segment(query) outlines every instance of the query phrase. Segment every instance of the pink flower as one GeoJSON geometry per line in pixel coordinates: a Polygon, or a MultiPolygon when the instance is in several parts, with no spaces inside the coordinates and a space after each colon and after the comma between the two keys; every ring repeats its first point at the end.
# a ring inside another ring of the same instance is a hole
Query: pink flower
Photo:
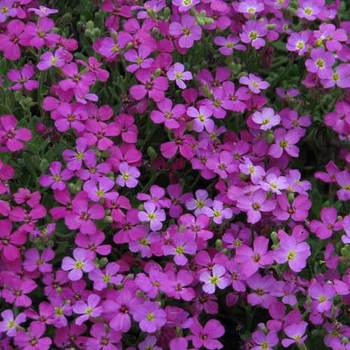
{"type": "Polygon", "coordinates": [[[75,324],[80,325],[84,324],[83,323],[91,318],[95,318],[101,315],[101,314],[103,310],[102,306],[98,306],[101,300],[99,296],[95,294],[90,294],[88,297],[86,302],[84,301],[80,301],[80,300],[75,303],[73,307],[73,312],[82,315],[75,319],[75,324]]]}
{"type": "Polygon", "coordinates": [[[31,79],[35,74],[34,70],[33,65],[29,64],[25,64],[21,70],[13,69],[11,69],[7,74],[8,79],[13,82],[15,82],[16,83],[9,88],[12,90],[20,90],[24,88],[25,89],[29,91],[31,91],[38,88],[39,84],[37,80],[31,80],[31,79]]]}
{"type": "Polygon", "coordinates": [[[169,33],[173,36],[178,39],[179,46],[182,48],[191,48],[196,40],[197,42],[201,37],[202,31],[200,26],[196,22],[194,17],[186,14],[181,17],[181,22],[174,22],[170,23],[169,29],[169,33]]]}
{"type": "Polygon", "coordinates": [[[24,44],[23,41],[23,36],[25,28],[25,24],[21,21],[17,19],[14,19],[7,23],[6,27],[7,31],[0,33],[0,49],[3,53],[5,58],[11,61],[15,61],[19,59],[21,55],[20,45],[24,44]]]}
{"type": "Polygon", "coordinates": [[[17,119],[12,115],[2,115],[0,118],[0,145],[2,144],[11,152],[15,152],[24,149],[24,143],[30,141],[32,138],[32,134],[30,130],[26,128],[16,128],[17,123],[17,119]]]}
{"type": "Polygon", "coordinates": [[[37,68],[42,71],[54,67],[60,68],[64,66],[67,56],[66,57],[66,52],[63,48],[59,48],[54,52],[47,51],[40,57],[40,61],[37,65],[37,68]]]}
{"type": "Polygon", "coordinates": [[[69,271],[68,278],[73,281],[76,281],[81,279],[83,275],[83,272],[90,272],[95,269],[95,265],[91,260],[86,250],[79,248],[75,248],[73,252],[74,259],[70,257],[64,257],[62,261],[62,270],[69,271]]]}
{"type": "Polygon", "coordinates": [[[39,180],[40,185],[44,187],[50,187],[54,190],[63,190],[67,187],[65,182],[72,178],[73,174],[69,169],[64,169],[62,172],[62,165],[59,161],[55,161],[51,163],[49,168],[51,175],[42,175],[39,180]]]}
{"type": "Polygon", "coordinates": [[[190,337],[194,346],[194,347],[198,349],[202,347],[212,350],[219,349],[223,348],[223,344],[219,341],[217,339],[223,336],[225,332],[224,328],[219,321],[215,320],[210,320],[206,323],[204,327],[199,323],[197,319],[195,319],[190,328],[192,334],[190,337]]]}
{"type": "Polygon", "coordinates": [[[1,228],[0,233],[0,251],[3,256],[6,260],[11,261],[17,260],[20,256],[20,252],[19,247],[24,244],[26,240],[26,235],[24,231],[19,230],[12,232],[12,225],[11,221],[7,220],[0,220],[0,224],[1,228]]]}
{"type": "Polygon", "coordinates": [[[204,292],[208,293],[206,294],[211,294],[215,293],[216,288],[223,289],[224,289],[230,284],[230,280],[229,279],[226,275],[226,271],[225,267],[221,265],[216,264],[212,267],[212,271],[205,271],[200,274],[199,279],[200,281],[204,283],[202,287],[204,292]]]}
{"type": "Polygon", "coordinates": [[[248,20],[243,26],[243,31],[240,35],[240,37],[243,43],[249,43],[257,50],[258,50],[264,46],[265,46],[266,41],[262,38],[267,35],[267,31],[266,27],[263,23],[256,21],[252,20],[248,20]]]}
{"type": "Polygon", "coordinates": [[[184,89],[186,88],[186,84],[183,82],[185,81],[193,79],[192,74],[190,71],[185,71],[185,68],[183,64],[179,63],[175,63],[173,66],[171,66],[167,72],[167,76],[169,80],[174,81],[175,79],[176,84],[179,88],[184,89]]]}
{"type": "Polygon", "coordinates": [[[281,119],[279,115],[275,113],[273,109],[271,108],[263,108],[261,112],[255,112],[252,117],[253,121],[257,124],[260,125],[260,129],[265,131],[270,129],[279,124],[281,119]]]}
{"type": "Polygon", "coordinates": [[[172,0],[172,4],[178,7],[179,13],[186,12],[195,6],[200,3],[200,0],[172,0]]]}
{"type": "Polygon", "coordinates": [[[36,322],[32,322],[28,328],[27,332],[21,330],[16,334],[15,341],[16,345],[23,349],[30,350],[48,350],[52,344],[52,340],[48,337],[41,337],[44,335],[46,328],[44,324],[36,322]]]}
{"type": "Polygon", "coordinates": [[[273,263],[273,257],[268,248],[269,240],[262,236],[255,238],[253,245],[253,249],[250,247],[244,244],[240,246],[236,249],[236,255],[233,260],[241,264],[245,268],[241,271],[247,278],[255,274],[260,268],[273,263]]]}
{"type": "Polygon", "coordinates": [[[306,60],[305,64],[309,72],[317,74],[321,79],[325,79],[329,78],[332,74],[332,67],[335,62],[335,58],[333,54],[329,52],[327,52],[322,48],[316,48],[311,51],[310,59],[306,60]]]}
{"type": "Polygon", "coordinates": [[[52,270],[52,265],[47,262],[51,261],[55,256],[55,254],[53,250],[49,248],[45,249],[40,255],[40,253],[36,248],[32,248],[25,251],[25,259],[23,263],[23,266],[26,271],[32,272],[38,270],[43,273],[51,272],[52,270]]]}
{"type": "Polygon", "coordinates": [[[158,102],[164,99],[166,90],[168,89],[168,81],[165,77],[159,76],[153,77],[151,70],[138,70],[136,73],[136,79],[142,84],[133,85],[130,89],[130,95],[136,100],[141,100],[147,96],[156,102],[158,102]]]}
{"type": "Polygon", "coordinates": [[[321,221],[316,220],[312,220],[310,224],[310,229],[318,238],[323,240],[332,237],[334,231],[336,232],[342,229],[342,224],[337,218],[337,212],[335,208],[322,208],[320,213],[321,221]]]}
{"type": "Polygon", "coordinates": [[[213,220],[216,224],[220,224],[226,219],[230,219],[232,216],[232,210],[229,208],[224,208],[224,206],[222,202],[218,200],[214,200],[211,207],[204,207],[202,212],[213,220]]]}
{"type": "Polygon", "coordinates": [[[145,211],[139,211],[138,216],[139,220],[142,222],[149,222],[151,230],[155,231],[159,231],[162,227],[162,222],[167,218],[163,209],[157,209],[157,208],[154,203],[149,202],[145,202],[144,207],[145,211]]]}
{"type": "Polygon", "coordinates": [[[278,249],[274,251],[274,257],[276,262],[280,264],[287,262],[290,268],[295,272],[299,272],[303,270],[306,266],[308,257],[311,255],[310,246],[305,242],[298,242],[295,237],[287,235],[284,231],[280,230],[278,233],[279,239],[280,241],[278,249]]]}
{"type": "Polygon", "coordinates": [[[172,100],[165,98],[156,104],[159,110],[153,110],[150,116],[152,120],[155,124],[164,124],[166,128],[171,129],[177,129],[180,125],[178,121],[186,112],[186,107],[182,104],[177,104],[173,106],[172,100]]]}
{"type": "Polygon", "coordinates": [[[120,163],[119,168],[120,175],[117,176],[116,182],[119,186],[124,187],[133,188],[137,186],[138,182],[138,178],[140,174],[139,170],[135,167],[131,166],[129,166],[127,162],[124,162],[120,163]]]}
{"type": "Polygon", "coordinates": [[[258,94],[263,90],[267,89],[270,85],[268,82],[264,81],[259,77],[253,74],[249,74],[249,75],[241,77],[239,81],[241,84],[246,85],[247,85],[250,90],[255,94],[258,94]]]}
{"type": "Polygon", "coordinates": [[[249,196],[242,196],[237,199],[237,208],[244,210],[247,214],[248,218],[248,222],[254,224],[261,220],[262,212],[270,212],[275,208],[276,204],[273,200],[267,199],[266,194],[263,190],[258,190],[249,196]]]}
{"type": "Polygon", "coordinates": [[[281,158],[284,152],[293,157],[298,157],[299,153],[299,149],[296,145],[299,141],[302,136],[302,133],[300,129],[292,129],[287,131],[282,128],[278,128],[274,133],[275,139],[275,143],[270,146],[269,153],[273,158],[281,158]]]}
{"type": "Polygon", "coordinates": [[[166,313],[160,308],[158,303],[154,302],[146,302],[139,306],[134,312],[134,318],[139,324],[141,330],[148,333],[153,333],[162,328],[162,327],[166,322],[166,313]]]}
{"type": "Polygon", "coordinates": [[[288,338],[286,338],[282,339],[282,344],[284,347],[288,347],[293,344],[303,344],[305,341],[307,337],[305,334],[308,324],[307,322],[301,321],[301,322],[289,324],[283,330],[285,334],[288,338]]]}
{"type": "Polygon", "coordinates": [[[204,106],[200,106],[198,111],[195,107],[189,107],[187,110],[187,115],[194,119],[192,128],[197,132],[201,132],[205,129],[207,132],[211,133],[214,129],[215,124],[214,123],[212,119],[209,118],[212,116],[212,111],[208,108],[204,106]]]}
{"type": "Polygon", "coordinates": [[[128,66],[127,67],[127,71],[133,73],[140,69],[146,69],[151,68],[153,62],[153,58],[146,58],[152,53],[153,49],[146,45],[141,45],[138,49],[138,51],[132,49],[125,52],[124,56],[126,60],[133,63],[128,66]]]}
{"type": "Polygon", "coordinates": [[[2,311],[1,316],[2,316],[2,320],[0,323],[0,333],[1,333],[5,332],[8,337],[14,337],[20,325],[26,321],[26,317],[25,313],[19,313],[16,317],[13,315],[13,311],[9,309],[2,311]]]}
{"type": "Polygon", "coordinates": [[[309,210],[312,204],[308,196],[304,195],[298,195],[291,204],[288,200],[288,197],[284,194],[277,196],[277,201],[278,205],[273,213],[277,219],[283,221],[287,220],[291,217],[294,221],[301,222],[307,218],[309,210]]]}

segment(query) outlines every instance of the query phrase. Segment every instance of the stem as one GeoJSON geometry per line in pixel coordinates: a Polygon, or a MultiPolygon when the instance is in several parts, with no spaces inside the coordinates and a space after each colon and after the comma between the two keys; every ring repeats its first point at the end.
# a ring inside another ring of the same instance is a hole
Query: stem
{"type": "Polygon", "coordinates": [[[298,349],[301,350],[308,350],[307,346],[303,343],[304,344],[297,344],[298,349]]]}

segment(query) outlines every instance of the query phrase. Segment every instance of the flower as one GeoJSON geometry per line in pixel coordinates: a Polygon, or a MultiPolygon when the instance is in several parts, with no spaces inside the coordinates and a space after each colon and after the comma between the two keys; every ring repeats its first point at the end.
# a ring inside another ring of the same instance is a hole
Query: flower
{"type": "Polygon", "coordinates": [[[120,175],[118,175],[116,182],[119,186],[125,187],[132,188],[136,187],[138,183],[138,180],[137,180],[140,175],[140,174],[139,170],[135,167],[131,166],[129,166],[127,162],[121,162],[119,166],[119,169],[120,175]]]}
{"type": "Polygon", "coordinates": [[[200,281],[204,283],[202,287],[205,292],[209,294],[213,294],[215,292],[216,288],[223,289],[227,287],[230,283],[229,279],[226,275],[226,271],[225,267],[221,265],[215,264],[210,272],[206,271],[201,273],[199,277],[200,281]]]}
{"type": "Polygon", "coordinates": [[[260,129],[266,131],[279,124],[281,120],[280,116],[277,114],[275,114],[274,110],[271,108],[263,108],[261,112],[255,112],[252,117],[253,121],[257,124],[260,125],[260,129]]]}
{"type": "Polygon", "coordinates": [[[90,294],[87,299],[87,302],[83,301],[77,301],[73,306],[73,312],[81,315],[75,319],[75,324],[80,325],[81,325],[86,321],[91,318],[95,318],[101,315],[103,308],[97,305],[100,303],[100,298],[98,295],[94,294],[90,294]]]}
{"type": "Polygon", "coordinates": [[[95,269],[95,266],[91,260],[86,250],[80,248],[76,248],[73,252],[74,259],[70,257],[64,257],[62,261],[62,269],[65,271],[69,271],[68,278],[73,281],[76,281],[81,279],[83,275],[83,272],[90,272],[95,269]]]}
{"type": "Polygon", "coordinates": [[[280,240],[279,244],[279,248],[274,251],[274,258],[277,263],[282,264],[287,262],[290,268],[295,272],[299,272],[305,268],[308,259],[311,254],[310,246],[305,242],[298,242],[295,237],[289,235],[282,230],[278,232],[278,236],[280,240]]]}
{"type": "Polygon", "coordinates": [[[241,84],[246,85],[247,85],[250,90],[255,94],[258,94],[263,90],[267,89],[270,85],[268,82],[264,81],[259,77],[253,74],[250,74],[246,76],[242,76],[239,81],[241,84]]]}
{"type": "Polygon", "coordinates": [[[151,230],[157,231],[161,229],[162,227],[162,221],[164,221],[166,217],[163,209],[157,209],[157,208],[154,203],[149,202],[145,202],[144,207],[145,211],[139,211],[138,216],[139,220],[142,222],[149,222],[151,230]]]}
{"type": "Polygon", "coordinates": [[[174,22],[170,23],[169,29],[169,33],[176,38],[178,38],[178,43],[181,48],[191,48],[196,40],[197,42],[201,37],[202,31],[200,26],[196,22],[195,18],[187,14],[182,16],[180,22],[174,22]]]}
{"type": "Polygon", "coordinates": [[[153,333],[162,328],[162,327],[166,322],[166,313],[159,307],[158,303],[154,302],[146,302],[141,305],[135,310],[134,315],[135,320],[138,322],[141,330],[148,333],[153,333]]]}
{"type": "Polygon", "coordinates": [[[167,72],[167,76],[169,80],[174,81],[175,79],[176,84],[180,89],[184,89],[186,88],[186,84],[184,83],[184,79],[185,81],[190,80],[192,80],[192,73],[189,71],[185,71],[185,68],[183,64],[179,63],[176,63],[172,66],[171,66],[167,72]]]}
{"type": "Polygon", "coordinates": [[[206,323],[204,327],[199,323],[197,319],[195,319],[190,328],[192,334],[190,337],[194,346],[197,348],[203,347],[207,349],[219,349],[223,348],[223,344],[219,341],[217,339],[223,336],[225,331],[224,328],[219,321],[215,320],[210,320],[206,323]]]}
{"type": "Polygon", "coordinates": [[[2,319],[0,323],[0,333],[6,332],[7,337],[13,337],[15,336],[20,325],[26,321],[26,317],[25,313],[19,313],[16,317],[13,315],[13,311],[9,309],[2,311],[1,315],[2,319]]]}

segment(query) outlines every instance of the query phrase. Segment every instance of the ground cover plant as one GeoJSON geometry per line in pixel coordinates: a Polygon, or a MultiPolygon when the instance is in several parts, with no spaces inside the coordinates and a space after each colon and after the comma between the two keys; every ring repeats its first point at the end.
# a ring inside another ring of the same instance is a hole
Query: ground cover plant
{"type": "Polygon", "coordinates": [[[44,350],[53,349],[119,350],[253,349],[350,350],[350,341],[350,11],[349,1],[303,0],[151,0],[147,1],[127,0],[0,0],[0,350],[44,350]]]}

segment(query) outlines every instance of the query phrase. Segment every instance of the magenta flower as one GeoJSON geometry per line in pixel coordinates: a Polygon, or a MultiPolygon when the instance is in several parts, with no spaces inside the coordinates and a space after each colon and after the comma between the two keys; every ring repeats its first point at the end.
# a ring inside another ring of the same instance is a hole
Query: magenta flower
{"type": "Polygon", "coordinates": [[[207,293],[207,294],[211,294],[215,293],[216,288],[223,289],[225,289],[229,284],[230,286],[230,281],[226,274],[226,270],[224,266],[216,264],[212,267],[212,271],[205,271],[200,274],[199,279],[200,281],[204,283],[202,287],[203,291],[207,293]]]}
{"type": "Polygon", "coordinates": [[[185,115],[186,109],[183,104],[177,104],[173,106],[172,100],[165,98],[156,104],[159,110],[153,110],[150,116],[152,120],[155,124],[164,124],[166,128],[171,129],[176,129],[180,127],[179,121],[178,121],[181,117],[185,115]]]}
{"type": "Polygon", "coordinates": [[[7,74],[8,79],[13,82],[16,83],[9,88],[12,90],[20,90],[24,88],[25,89],[29,91],[31,91],[38,88],[39,84],[37,80],[33,80],[31,79],[35,74],[33,65],[29,64],[25,64],[21,70],[13,69],[11,69],[7,74]]]}
{"type": "Polygon", "coordinates": [[[266,177],[262,180],[261,180],[259,184],[264,191],[269,192],[269,191],[273,193],[279,194],[283,193],[280,191],[284,190],[288,188],[288,186],[286,178],[282,176],[278,176],[273,173],[270,173],[266,175],[266,177]]]}
{"type": "Polygon", "coordinates": [[[273,260],[273,255],[268,251],[269,240],[262,236],[255,239],[253,245],[253,249],[250,247],[244,244],[240,246],[236,249],[236,255],[233,260],[241,264],[245,268],[241,271],[247,278],[253,275],[261,268],[268,265],[272,264],[273,260]]]}
{"type": "Polygon", "coordinates": [[[42,17],[47,17],[53,14],[58,13],[58,10],[49,8],[41,5],[37,8],[29,8],[28,11],[30,12],[34,12],[37,16],[42,17]]]}
{"type": "Polygon", "coordinates": [[[179,13],[186,12],[195,6],[200,3],[200,0],[172,0],[172,4],[178,7],[179,13]]]}
{"type": "Polygon", "coordinates": [[[184,81],[190,80],[194,77],[192,77],[192,73],[189,71],[185,71],[185,68],[183,64],[179,63],[176,63],[172,66],[171,66],[167,72],[167,76],[170,81],[175,81],[177,86],[181,89],[185,89],[186,85],[184,81]]]}
{"type": "Polygon", "coordinates": [[[138,70],[136,73],[136,79],[142,84],[133,85],[130,89],[130,95],[136,100],[141,100],[147,96],[156,102],[163,100],[165,96],[165,92],[167,91],[168,87],[168,81],[165,77],[159,76],[153,77],[151,70],[138,70]]]}
{"type": "Polygon", "coordinates": [[[240,38],[236,36],[230,35],[226,38],[227,37],[218,36],[214,38],[214,43],[219,46],[220,46],[219,51],[219,52],[225,56],[230,56],[235,51],[233,50],[241,51],[245,51],[246,47],[242,44],[240,44],[240,38]]]}
{"type": "Polygon", "coordinates": [[[337,197],[342,201],[346,201],[350,199],[350,174],[348,171],[344,170],[345,171],[338,172],[335,174],[335,178],[337,183],[341,188],[337,191],[337,197]]]}
{"type": "Polygon", "coordinates": [[[83,185],[84,190],[92,201],[97,202],[107,199],[112,200],[117,198],[118,197],[118,193],[114,191],[111,191],[115,185],[114,181],[107,177],[102,177],[97,180],[92,180],[85,182],[84,187],[83,185]]]}
{"type": "Polygon", "coordinates": [[[333,54],[324,50],[323,48],[316,48],[311,51],[310,59],[306,60],[305,64],[309,72],[317,74],[321,79],[326,79],[332,76],[332,67],[335,61],[335,58],[333,54]]]}
{"type": "Polygon", "coordinates": [[[280,241],[278,249],[274,251],[274,258],[277,263],[282,264],[287,262],[290,268],[295,272],[299,272],[303,270],[306,266],[308,257],[311,255],[310,246],[305,242],[298,242],[294,236],[290,236],[282,230],[278,232],[279,239],[280,241]]]}
{"type": "Polygon", "coordinates": [[[62,270],[69,271],[68,278],[73,281],[76,281],[81,279],[83,275],[83,272],[90,272],[96,268],[90,257],[85,249],[77,248],[73,252],[74,259],[70,257],[64,257],[62,261],[62,270]]]}
{"type": "Polygon", "coordinates": [[[23,36],[25,28],[25,24],[21,21],[17,19],[14,19],[7,23],[6,27],[7,31],[0,33],[0,49],[3,53],[5,58],[11,61],[15,61],[19,59],[21,55],[21,50],[20,45],[24,44],[23,41],[23,36]]]}
{"type": "Polygon", "coordinates": [[[19,230],[12,232],[12,225],[11,221],[7,220],[0,220],[0,224],[1,228],[0,233],[0,250],[1,254],[6,260],[11,261],[17,260],[20,256],[20,252],[19,247],[26,242],[26,235],[24,231],[19,230]]]}
{"type": "Polygon", "coordinates": [[[137,308],[136,308],[133,315],[135,320],[138,322],[141,330],[148,333],[153,333],[162,328],[162,326],[166,324],[167,318],[166,313],[160,308],[158,303],[154,302],[146,302],[137,308]]]}
{"type": "Polygon", "coordinates": [[[279,124],[281,120],[280,116],[277,114],[275,114],[274,110],[271,108],[263,108],[261,112],[255,112],[252,117],[253,121],[260,126],[260,129],[265,131],[270,129],[279,124]]]}
{"type": "Polygon", "coordinates": [[[107,264],[106,268],[102,272],[100,269],[96,269],[92,270],[89,274],[89,279],[91,279],[94,283],[94,289],[100,291],[106,288],[110,285],[112,285],[116,286],[121,283],[122,279],[122,276],[117,274],[120,268],[118,264],[112,262],[107,264]]]}
{"type": "Polygon", "coordinates": [[[334,231],[336,232],[342,229],[342,225],[341,221],[338,221],[336,208],[322,208],[320,213],[321,221],[316,220],[312,220],[310,224],[310,229],[318,238],[323,240],[332,237],[334,231]]]}
{"type": "Polygon", "coordinates": [[[279,343],[279,339],[276,333],[277,332],[272,331],[266,334],[262,331],[259,330],[253,333],[253,340],[256,345],[252,347],[252,350],[273,350],[278,343],[279,343]]]}
{"type": "Polygon", "coordinates": [[[52,270],[52,265],[47,262],[51,261],[55,256],[55,254],[53,250],[49,248],[45,249],[40,255],[40,253],[36,248],[32,248],[25,251],[25,259],[23,263],[23,266],[26,271],[32,272],[38,270],[43,273],[51,272],[52,270]]]}
{"type": "Polygon", "coordinates": [[[5,288],[3,288],[2,293],[2,298],[8,303],[12,304],[16,307],[21,307],[28,308],[32,303],[32,299],[27,295],[37,288],[37,284],[33,280],[29,278],[22,279],[14,278],[9,278],[5,284],[5,288]]]}
{"type": "Polygon", "coordinates": [[[307,217],[312,204],[308,196],[304,195],[298,195],[291,204],[288,200],[288,197],[284,194],[277,196],[277,201],[278,205],[273,213],[277,219],[283,221],[287,220],[291,218],[295,221],[300,222],[304,221],[307,217]]]}
{"type": "Polygon", "coordinates": [[[195,235],[186,234],[186,236],[180,233],[175,235],[172,240],[172,245],[163,245],[163,251],[165,255],[174,255],[174,261],[177,265],[182,266],[186,265],[188,261],[186,255],[194,255],[197,250],[197,245],[195,241],[195,235]]]}
{"type": "Polygon", "coordinates": [[[243,26],[243,31],[240,35],[241,40],[243,43],[250,44],[257,50],[258,50],[264,46],[265,46],[266,41],[262,38],[267,35],[267,31],[266,27],[263,23],[256,21],[252,20],[248,20],[243,26]]]}
{"type": "Polygon", "coordinates": [[[194,17],[186,14],[181,17],[181,22],[174,22],[170,23],[169,29],[169,33],[176,38],[178,38],[178,43],[181,48],[190,48],[193,46],[194,42],[200,40],[202,32],[201,28],[196,22],[194,17]]]}
{"type": "Polygon", "coordinates": [[[222,202],[218,200],[214,200],[211,207],[204,207],[202,212],[209,217],[217,224],[222,224],[223,220],[230,219],[232,216],[232,212],[231,208],[224,208],[224,206],[222,202]]]}
{"type": "Polygon", "coordinates": [[[133,73],[140,69],[147,69],[151,68],[153,62],[153,58],[148,58],[152,52],[153,50],[149,46],[145,45],[141,45],[138,49],[138,51],[132,49],[125,52],[124,56],[127,61],[131,62],[133,63],[128,66],[127,67],[127,71],[133,73]]]}
{"type": "Polygon", "coordinates": [[[298,17],[303,18],[307,19],[305,20],[313,21],[318,18],[318,16],[320,13],[322,9],[319,5],[319,4],[324,2],[320,1],[322,2],[311,0],[300,0],[298,3],[299,6],[296,13],[298,17]]]}
{"type": "Polygon", "coordinates": [[[17,119],[12,115],[2,115],[0,118],[0,145],[4,145],[7,149],[7,150],[11,152],[15,152],[24,149],[24,143],[30,141],[32,138],[32,134],[30,130],[26,128],[16,128],[17,124],[17,119]]]}
{"type": "Polygon", "coordinates": [[[267,89],[270,85],[268,82],[264,81],[259,77],[253,74],[249,74],[249,75],[241,77],[239,81],[241,84],[246,85],[247,85],[250,90],[255,94],[258,94],[263,90],[267,89]]]}
{"type": "Polygon", "coordinates": [[[283,330],[283,331],[288,338],[286,338],[282,339],[282,344],[284,347],[288,347],[293,344],[303,344],[305,341],[307,337],[305,334],[308,324],[307,322],[301,321],[301,322],[289,324],[283,330]]]}
{"type": "Polygon", "coordinates": [[[238,3],[236,7],[236,11],[245,15],[249,18],[263,11],[264,9],[264,4],[259,2],[258,0],[243,0],[238,3]]]}
{"type": "Polygon", "coordinates": [[[187,110],[187,115],[194,119],[192,129],[198,132],[202,132],[205,128],[207,132],[211,133],[214,129],[215,124],[214,123],[212,119],[209,118],[212,116],[212,111],[208,108],[204,106],[200,106],[198,111],[197,109],[193,107],[189,107],[187,110]]]}
{"type": "Polygon", "coordinates": [[[99,296],[95,294],[90,294],[88,297],[86,302],[80,300],[75,303],[73,307],[73,312],[80,315],[80,316],[75,319],[75,324],[79,325],[79,326],[89,319],[98,317],[102,314],[103,308],[102,306],[98,306],[101,300],[99,296]]]}
{"type": "Polygon", "coordinates": [[[59,161],[55,161],[50,164],[49,170],[51,174],[52,175],[43,175],[39,178],[39,182],[41,186],[46,187],[50,187],[54,190],[58,190],[62,191],[66,188],[66,184],[65,182],[72,178],[73,174],[71,170],[67,169],[62,170],[62,165],[59,161]]]}
{"type": "Polygon", "coordinates": [[[15,7],[14,6],[15,1],[13,0],[3,0],[1,1],[0,2],[0,23],[5,23],[9,16],[10,17],[15,17],[17,13],[17,11],[15,7]]]}
{"type": "Polygon", "coordinates": [[[313,300],[313,303],[318,312],[325,312],[330,310],[332,306],[333,302],[333,298],[335,297],[336,293],[334,288],[331,284],[327,284],[321,285],[321,284],[317,282],[312,282],[308,290],[308,294],[310,295],[313,300]]]}
{"type": "Polygon", "coordinates": [[[307,51],[308,47],[309,47],[308,42],[312,34],[308,31],[303,31],[296,33],[294,32],[289,36],[288,41],[286,46],[288,50],[293,52],[297,52],[299,56],[300,56],[304,55],[307,51]]]}
{"type": "Polygon", "coordinates": [[[197,216],[201,214],[204,214],[204,207],[211,207],[212,203],[212,201],[208,196],[208,192],[205,190],[198,189],[195,193],[195,197],[192,197],[185,202],[186,208],[190,210],[194,210],[195,215],[197,216]]]}
{"type": "Polygon", "coordinates": [[[199,323],[197,319],[195,319],[190,328],[192,335],[189,336],[195,348],[199,349],[200,348],[205,347],[203,348],[214,350],[223,348],[223,344],[219,341],[217,339],[223,336],[225,332],[224,328],[219,321],[215,320],[210,320],[206,323],[204,327],[199,323]]]}
{"type": "Polygon", "coordinates": [[[18,329],[19,327],[20,329],[20,324],[24,323],[26,321],[26,317],[25,313],[19,313],[16,317],[13,315],[13,311],[9,309],[2,311],[1,316],[2,316],[2,320],[0,323],[0,333],[5,333],[9,337],[13,337],[15,336],[18,329]]]}
{"type": "MultiPolygon", "coordinates": [[[[86,112],[85,108],[83,108],[81,104],[76,104],[62,103],[57,109],[57,111],[53,112],[52,117],[55,121],[55,125],[58,131],[65,132],[71,128],[78,132],[82,132],[85,128],[84,122],[89,118],[86,112]]],[[[77,143],[78,145],[78,140],[77,143]]]]}
{"type": "Polygon", "coordinates": [[[54,67],[60,68],[63,67],[66,61],[67,55],[66,57],[66,52],[63,48],[59,48],[54,52],[47,51],[40,57],[40,61],[37,65],[37,68],[42,71],[54,67]]]}
{"type": "Polygon", "coordinates": [[[284,152],[293,157],[298,157],[299,153],[299,149],[296,145],[299,141],[302,136],[302,131],[299,129],[292,129],[287,131],[282,128],[277,128],[274,133],[275,139],[275,143],[270,146],[269,153],[273,158],[281,158],[284,152]]]}
{"type": "Polygon", "coordinates": [[[121,162],[119,166],[119,169],[120,175],[117,176],[116,182],[119,186],[124,187],[133,188],[137,186],[138,182],[138,178],[140,174],[139,170],[135,167],[131,166],[126,162],[121,162]]]}
{"type": "Polygon", "coordinates": [[[94,324],[90,329],[90,333],[93,338],[88,338],[86,345],[86,350],[119,350],[119,344],[121,337],[120,333],[113,330],[107,329],[104,323],[99,322],[94,324]]]}
{"type": "Polygon", "coordinates": [[[242,210],[245,211],[248,217],[248,222],[254,224],[261,220],[263,212],[269,212],[275,209],[276,204],[273,200],[267,199],[266,193],[262,190],[258,190],[249,196],[243,196],[238,198],[237,203],[237,207],[242,210]]]}
{"type": "Polygon", "coordinates": [[[46,329],[45,325],[41,323],[36,322],[32,322],[28,328],[27,332],[21,331],[18,332],[15,337],[15,341],[16,345],[23,349],[30,350],[47,350],[50,348],[52,341],[49,337],[43,337],[46,329]]]}
{"type": "Polygon", "coordinates": [[[159,231],[162,227],[162,222],[165,221],[166,217],[165,213],[163,209],[158,209],[154,203],[150,202],[146,202],[145,204],[144,202],[144,207],[145,211],[139,211],[138,216],[139,220],[142,222],[149,222],[151,230],[155,231],[159,231]]]}

